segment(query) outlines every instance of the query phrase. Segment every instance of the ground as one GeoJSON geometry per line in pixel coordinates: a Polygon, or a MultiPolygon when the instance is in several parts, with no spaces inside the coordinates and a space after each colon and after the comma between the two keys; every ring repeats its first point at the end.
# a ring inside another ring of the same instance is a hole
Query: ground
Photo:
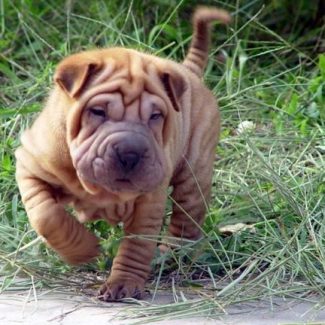
{"type": "MultiPolygon", "coordinates": [[[[174,297],[171,293],[166,291],[158,293],[153,301],[150,295],[142,302],[142,306],[123,303],[104,303],[86,295],[78,295],[71,293],[65,293],[54,291],[38,291],[37,296],[31,291],[19,291],[3,293],[0,297],[0,324],[31,324],[35,325],[42,324],[80,325],[87,324],[145,324],[198,324],[233,325],[264,325],[325,324],[325,305],[323,299],[317,296],[310,297],[304,301],[299,301],[291,299],[271,298],[267,300],[260,300],[255,302],[243,303],[226,308],[222,313],[220,309],[220,316],[210,316],[208,311],[205,316],[196,316],[179,319],[173,319],[177,313],[166,314],[155,317],[147,317],[146,321],[139,317],[141,310],[145,316],[152,306],[158,305],[162,307],[174,302],[174,297]],[[133,318],[134,314],[138,316],[133,318]]],[[[194,300],[199,297],[192,295],[186,298],[194,300]]]]}

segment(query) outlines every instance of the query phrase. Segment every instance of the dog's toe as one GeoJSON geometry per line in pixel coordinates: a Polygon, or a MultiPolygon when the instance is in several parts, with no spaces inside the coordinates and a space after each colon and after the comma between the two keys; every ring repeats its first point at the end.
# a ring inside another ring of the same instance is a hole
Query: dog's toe
{"type": "Polygon", "coordinates": [[[98,296],[99,299],[107,302],[114,301],[119,301],[125,298],[129,298],[142,299],[143,295],[143,284],[137,283],[137,281],[129,279],[124,279],[120,279],[108,280],[101,288],[99,291],[98,296]]]}

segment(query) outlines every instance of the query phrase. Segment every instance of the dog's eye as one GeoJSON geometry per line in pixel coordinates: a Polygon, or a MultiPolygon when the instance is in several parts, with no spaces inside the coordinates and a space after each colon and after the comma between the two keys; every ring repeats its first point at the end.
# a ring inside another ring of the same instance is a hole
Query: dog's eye
{"type": "Polygon", "coordinates": [[[106,113],[103,107],[99,106],[95,106],[90,108],[89,107],[89,112],[93,115],[104,118],[106,117],[106,113]]]}
{"type": "Polygon", "coordinates": [[[151,120],[158,120],[162,118],[163,118],[163,114],[158,112],[156,113],[151,114],[150,119],[151,120]]]}

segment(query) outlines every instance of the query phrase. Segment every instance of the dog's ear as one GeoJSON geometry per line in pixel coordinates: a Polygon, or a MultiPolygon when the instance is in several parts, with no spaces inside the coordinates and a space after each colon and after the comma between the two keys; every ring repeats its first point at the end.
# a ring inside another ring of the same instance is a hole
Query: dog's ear
{"type": "Polygon", "coordinates": [[[174,72],[163,72],[161,75],[161,80],[166,91],[172,103],[174,108],[176,111],[180,111],[180,99],[184,92],[186,88],[186,84],[185,81],[181,75],[173,71],[174,72]]]}
{"type": "Polygon", "coordinates": [[[64,92],[73,98],[77,97],[80,92],[87,82],[91,76],[101,68],[102,64],[99,60],[87,57],[85,58],[77,54],[69,57],[61,62],[57,68],[54,77],[55,82],[59,85],[64,92]]]}

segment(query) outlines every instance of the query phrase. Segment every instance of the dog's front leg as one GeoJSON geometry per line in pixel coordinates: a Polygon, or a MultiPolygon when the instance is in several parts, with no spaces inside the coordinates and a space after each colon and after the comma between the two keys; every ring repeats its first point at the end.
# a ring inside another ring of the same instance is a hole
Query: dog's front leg
{"type": "Polygon", "coordinates": [[[124,225],[125,237],[122,241],[119,248],[118,253],[114,260],[110,275],[107,281],[102,287],[99,293],[99,298],[105,301],[112,301],[130,297],[142,299],[145,282],[151,269],[151,261],[154,255],[157,244],[157,237],[160,232],[163,220],[165,207],[167,190],[161,190],[161,191],[145,195],[138,199],[135,206],[134,214],[131,220],[124,225]]]}
{"type": "Polygon", "coordinates": [[[77,264],[86,262],[98,255],[99,251],[98,239],[92,234],[80,223],[66,212],[63,205],[58,202],[55,197],[55,189],[48,183],[38,177],[25,168],[19,159],[16,168],[16,175],[17,181],[25,208],[31,224],[35,231],[44,238],[47,244],[51,247],[66,261],[71,264],[77,264]]]}

